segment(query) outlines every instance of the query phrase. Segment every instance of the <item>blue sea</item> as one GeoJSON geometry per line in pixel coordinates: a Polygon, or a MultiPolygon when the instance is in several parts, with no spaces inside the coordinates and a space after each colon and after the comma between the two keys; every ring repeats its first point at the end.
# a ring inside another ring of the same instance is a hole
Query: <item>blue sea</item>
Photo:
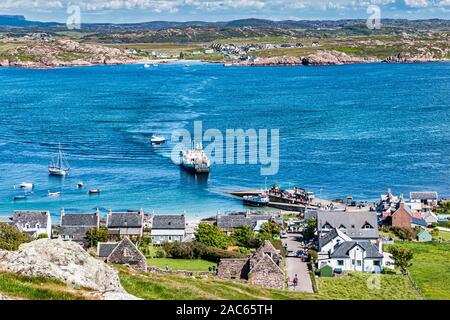
{"type": "Polygon", "coordinates": [[[302,186],[325,198],[343,198],[351,195],[357,200],[374,200],[390,186],[395,193],[428,190],[437,191],[440,197],[450,196],[450,64],[375,64],[317,67],[226,67],[216,64],[192,63],[189,67],[175,63],[146,69],[141,65],[107,66],[67,68],[50,70],[0,69],[0,215],[10,215],[14,209],[47,209],[57,218],[62,207],[67,211],[91,212],[98,207],[104,212],[110,208],[114,210],[143,209],[150,212],[178,214],[184,212],[191,218],[205,217],[221,212],[244,209],[239,200],[227,195],[226,191],[268,186],[276,183],[284,187],[302,186]],[[196,179],[171,161],[172,142],[154,148],[148,141],[153,132],[169,138],[174,130],[185,128],[192,132],[194,121],[203,121],[203,129],[280,129],[280,166],[277,175],[261,176],[261,165],[214,165],[208,179],[196,179]],[[60,142],[72,168],[71,175],[64,179],[49,177],[47,167],[57,148],[60,142]],[[15,189],[22,181],[35,183],[33,194],[23,201],[14,201],[15,189]],[[87,189],[101,188],[102,194],[89,197],[87,189]],[[59,198],[47,198],[48,190],[62,192],[59,198]],[[77,181],[84,181],[85,189],[77,189],[77,181]]]}

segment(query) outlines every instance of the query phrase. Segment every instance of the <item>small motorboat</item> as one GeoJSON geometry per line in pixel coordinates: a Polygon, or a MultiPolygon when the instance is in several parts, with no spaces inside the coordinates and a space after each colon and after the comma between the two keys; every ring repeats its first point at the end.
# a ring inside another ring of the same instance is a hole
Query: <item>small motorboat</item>
{"type": "Polygon", "coordinates": [[[78,188],[83,188],[84,187],[84,183],[82,182],[78,182],[77,185],[78,188]]]}
{"type": "Polygon", "coordinates": [[[150,140],[152,144],[155,144],[156,145],[165,143],[165,137],[161,136],[153,135],[150,140]]]}
{"type": "Polygon", "coordinates": [[[100,194],[101,190],[99,189],[92,189],[87,193],[92,194],[100,194]]]}
{"type": "Polygon", "coordinates": [[[14,199],[15,201],[19,200],[23,200],[27,199],[27,195],[16,195],[15,197],[14,195],[14,199]]]}
{"type": "Polygon", "coordinates": [[[150,68],[150,64],[144,64],[144,68],[147,68],[145,69],[150,68]]]}
{"type": "Polygon", "coordinates": [[[19,185],[19,186],[21,189],[30,190],[34,188],[34,187],[33,183],[24,182],[19,185]]]}
{"type": "Polygon", "coordinates": [[[158,67],[160,65],[157,64],[153,64],[153,67],[158,67]]]}
{"type": "Polygon", "coordinates": [[[48,191],[48,197],[59,197],[61,194],[61,192],[54,192],[48,191]]]}
{"type": "Polygon", "coordinates": [[[243,197],[243,201],[244,205],[260,207],[263,206],[267,206],[269,203],[269,197],[265,194],[259,194],[261,195],[253,196],[245,196],[243,197]]]}

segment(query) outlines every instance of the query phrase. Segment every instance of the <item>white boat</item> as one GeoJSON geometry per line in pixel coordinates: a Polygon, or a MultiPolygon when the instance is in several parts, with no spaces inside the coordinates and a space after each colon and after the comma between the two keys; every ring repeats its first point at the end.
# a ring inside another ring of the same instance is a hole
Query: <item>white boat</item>
{"type": "Polygon", "coordinates": [[[77,187],[79,188],[83,188],[84,187],[84,183],[80,181],[80,182],[77,183],[77,187]]]}
{"type": "Polygon", "coordinates": [[[59,145],[58,152],[57,161],[55,162],[53,158],[52,161],[48,169],[50,175],[61,176],[65,176],[69,174],[70,168],[70,167],[67,160],[61,150],[61,145],[59,145]]]}
{"type": "Polygon", "coordinates": [[[144,68],[150,68],[150,64],[144,64],[144,68]]]}
{"type": "Polygon", "coordinates": [[[157,64],[153,64],[153,67],[158,67],[160,65],[157,64]]]}
{"type": "Polygon", "coordinates": [[[193,149],[187,150],[183,150],[181,153],[182,157],[182,161],[181,165],[186,171],[197,174],[206,174],[210,172],[210,160],[205,153],[201,146],[197,144],[197,146],[193,149]]]}
{"type": "Polygon", "coordinates": [[[19,186],[21,189],[30,190],[34,188],[34,187],[33,183],[30,183],[24,182],[19,185],[19,186]]]}
{"type": "Polygon", "coordinates": [[[48,197],[59,197],[61,193],[62,192],[52,192],[48,191],[48,197]]]}
{"type": "Polygon", "coordinates": [[[165,137],[161,136],[153,135],[150,140],[152,144],[161,144],[166,142],[165,137]]]}

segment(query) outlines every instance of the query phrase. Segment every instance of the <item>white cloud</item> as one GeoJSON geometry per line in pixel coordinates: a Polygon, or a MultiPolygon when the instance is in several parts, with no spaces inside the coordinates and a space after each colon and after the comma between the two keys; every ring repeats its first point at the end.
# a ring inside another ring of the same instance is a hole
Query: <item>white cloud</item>
{"type": "Polygon", "coordinates": [[[429,6],[430,4],[431,3],[427,0],[404,0],[406,5],[413,8],[424,8],[429,6]]]}

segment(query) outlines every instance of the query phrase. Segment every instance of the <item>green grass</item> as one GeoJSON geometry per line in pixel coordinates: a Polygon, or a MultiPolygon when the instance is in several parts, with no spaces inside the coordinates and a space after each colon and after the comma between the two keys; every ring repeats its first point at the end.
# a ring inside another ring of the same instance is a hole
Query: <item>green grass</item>
{"type": "Polygon", "coordinates": [[[208,271],[208,268],[217,265],[216,263],[205,260],[199,259],[184,259],[162,258],[148,258],[147,261],[149,266],[158,267],[156,268],[165,269],[167,265],[171,270],[196,271],[208,271]]]}
{"type": "Polygon", "coordinates": [[[441,243],[431,242],[427,243],[407,242],[396,241],[395,244],[413,250],[414,254],[412,265],[409,269],[412,277],[418,285],[427,299],[450,299],[450,244],[446,243],[441,243]]]}
{"type": "Polygon", "coordinates": [[[450,232],[443,231],[439,230],[439,234],[437,238],[441,238],[445,241],[450,241],[450,232]]]}
{"type": "Polygon", "coordinates": [[[414,300],[421,299],[420,295],[415,289],[407,277],[402,275],[382,274],[375,275],[371,274],[354,272],[342,277],[324,278],[319,277],[317,282],[319,293],[331,299],[367,300],[414,300]],[[377,276],[380,281],[379,290],[375,286],[369,287],[373,284],[377,284],[377,276]]]}
{"type": "Polygon", "coordinates": [[[80,293],[74,290],[67,288],[65,284],[57,280],[41,277],[33,277],[21,276],[10,273],[0,273],[0,293],[13,298],[32,300],[81,300],[86,299],[80,293]]]}
{"type": "Polygon", "coordinates": [[[209,278],[195,278],[175,275],[149,274],[143,274],[131,273],[121,269],[120,275],[121,283],[127,292],[134,295],[147,300],[220,300],[224,299],[229,300],[295,300],[316,299],[321,298],[317,295],[304,293],[294,293],[286,291],[266,289],[261,287],[242,284],[230,281],[226,281],[209,278]]]}

